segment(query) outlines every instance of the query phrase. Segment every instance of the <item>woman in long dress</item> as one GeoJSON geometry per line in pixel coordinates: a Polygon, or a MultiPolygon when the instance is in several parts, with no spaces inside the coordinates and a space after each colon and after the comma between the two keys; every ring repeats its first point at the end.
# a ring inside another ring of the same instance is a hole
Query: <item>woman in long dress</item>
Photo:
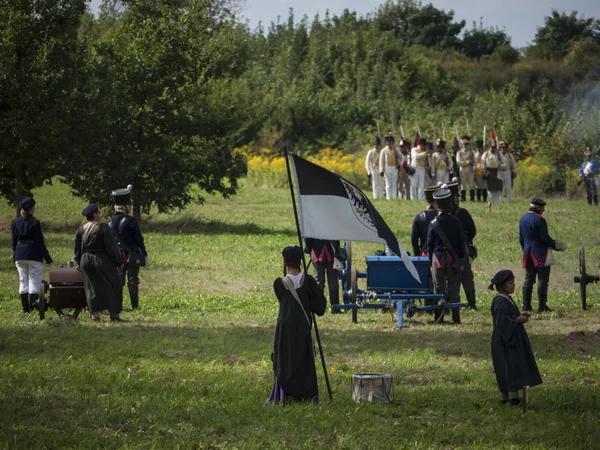
{"type": "Polygon", "coordinates": [[[75,235],[74,259],[82,272],[87,303],[93,321],[100,321],[100,311],[109,310],[111,321],[122,321],[119,315],[122,309],[122,287],[118,273],[119,268],[123,266],[123,261],[114,241],[113,235],[108,225],[104,223],[98,223],[102,215],[97,204],[92,204],[84,209],[83,214],[89,221],[79,227],[75,235]]]}
{"type": "Polygon", "coordinates": [[[491,311],[493,319],[493,330],[491,342],[491,353],[493,365],[502,403],[510,402],[514,407],[522,404],[518,394],[519,390],[524,389],[524,393],[531,387],[542,384],[542,381],[524,325],[529,321],[530,312],[520,312],[515,302],[510,296],[515,290],[515,279],[511,270],[501,270],[492,279],[489,289],[495,289],[498,293],[492,302],[491,311]]]}
{"type": "Polygon", "coordinates": [[[300,265],[303,254],[301,247],[285,247],[282,253],[285,268],[283,278],[277,278],[274,283],[274,291],[279,301],[280,305],[275,334],[272,358],[275,382],[267,404],[286,403],[293,401],[306,401],[318,403],[318,389],[314,349],[311,333],[312,323],[312,313],[322,316],[326,309],[326,299],[313,276],[300,272],[300,265]]]}

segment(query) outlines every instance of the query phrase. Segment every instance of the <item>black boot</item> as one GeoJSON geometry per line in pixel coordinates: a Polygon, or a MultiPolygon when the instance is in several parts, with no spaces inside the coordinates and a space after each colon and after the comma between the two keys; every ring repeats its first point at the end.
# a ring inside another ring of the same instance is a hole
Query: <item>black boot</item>
{"type": "Polygon", "coordinates": [[[592,197],[594,198],[593,199],[594,205],[598,206],[598,196],[596,195],[592,197]]]}
{"type": "Polygon", "coordinates": [[[20,297],[22,305],[22,311],[23,313],[27,313],[31,312],[31,310],[29,302],[29,295],[26,293],[22,294],[20,294],[20,297]]]}
{"type": "Polygon", "coordinates": [[[468,192],[470,192],[470,198],[471,202],[474,202],[475,200],[475,191],[476,190],[472,189],[468,192]]]}
{"type": "Polygon", "coordinates": [[[538,313],[545,312],[552,312],[553,310],[548,307],[547,304],[547,297],[548,285],[539,285],[538,288],[538,313]]]}
{"type": "Polygon", "coordinates": [[[468,292],[470,293],[466,293],[466,296],[468,304],[469,309],[476,310],[478,309],[476,305],[476,299],[475,292],[468,292]]]}
{"type": "Polygon", "coordinates": [[[334,314],[342,312],[339,310],[334,310],[333,307],[335,305],[339,305],[339,291],[337,290],[335,291],[329,291],[329,296],[330,304],[332,307],[332,313],[334,314]]]}
{"type": "Polygon", "coordinates": [[[481,201],[482,192],[481,192],[482,190],[481,189],[477,189],[476,191],[477,199],[478,202],[481,201]]]}
{"type": "Polygon", "coordinates": [[[137,292],[130,292],[132,291],[129,292],[131,303],[132,310],[133,309],[138,309],[139,307],[139,293],[137,292]]]}
{"type": "Polygon", "coordinates": [[[30,310],[32,311],[36,309],[37,309],[39,297],[39,294],[29,294],[29,296],[30,310]]]}
{"type": "Polygon", "coordinates": [[[482,189],[482,194],[484,203],[485,202],[487,202],[488,194],[486,189],[482,189]]]}
{"type": "Polygon", "coordinates": [[[533,287],[534,286],[528,286],[530,287],[523,286],[522,292],[523,298],[523,311],[532,311],[531,302],[533,287]]]}
{"type": "Polygon", "coordinates": [[[463,202],[466,202],[466,190],[461,190],[460,192],[461,198],[463,202]]]}

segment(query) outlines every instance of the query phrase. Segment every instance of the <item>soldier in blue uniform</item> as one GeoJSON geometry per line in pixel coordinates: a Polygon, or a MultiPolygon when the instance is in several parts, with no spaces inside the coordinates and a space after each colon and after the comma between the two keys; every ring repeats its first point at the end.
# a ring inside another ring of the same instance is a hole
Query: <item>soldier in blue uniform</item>
{"type": "Polygon", "coordinates": [[[579,171],[580,183],[583,182],[586,190],[586,198],[589,205],[592,205],[592,201],[597,207],[599,202],[598,203],[597,187],[596,183],[598,179],[598,175],[600,171],[600,165],[593,159],[593,155],[591,150],[588,146],[584,154],[585,159],[581,166],[579,171]]]}
{"type": "Polygon", "coordinates": [[[115,190],[112,193],[115,205],[115,212],[109,224],[123,258],[124,265],[119,274],[123,286],[127,283],[132,309],[137,309],[139,306],[139,277],[140,265],[134,261],[130,261],[129,257],[131,253],[137,250],[147,257],[147,254],[142,233],[136,219],[129,214],[132,212],[131,195],[132,186],[128,184],[127,188],[115,190]]]}
{"type": "Polygon", "coordinates": [[[20,212],[18,217],[14,219],[11,225],[12,233],[12,240],[13,260],[19,272],[20,284],[19,291],[23,312],[27,313],[34,309],[39,297],[43,273],[43,259],[50,265],[53,261],[45,245],[40,221],[33,216],[36,202],[33,198],[26,198],[19,203],[20,212]]]}
{"type": "Polygon", "coordinates": [[[412,226],[411,239],[414,256],[426,256],[426,240],[430,222],[437,216],[438,212],[433,195],[436,191],[440,189],[440,186],[436,185],[434,186],[426,187],[424,190],[425,197],[427,204],[427,209],[421,212],[415,216],[412,226]]]}
{"type": "MultiPolygon", "coordinates": [[[[450,303],[458,303],[460,299],[460,271],[458,264],[465,259],[465,235],[459,220],[450,213],[453,208],[452,195],[450,190],[442,188],[433,194],[439,209],[439,214],[430,224],[427,237],[427,253],[431,261],[432,275],[435,293],[443,293],[447,288],[450,303]],[[439,225],[453,250],[448,250],[437,229],[439,225]],[[460,261],[455,261],[451,255],[453,251],[460,261]]],[[[452,318],[454,323],[460,323],[460,312],[458,308],[452,308],[452,318]]],[[[435,317],[436,323],[442,323],[441,311],[436,311],[435,317]]]]}
{"type": "Polygon", "coordinates": [[[562,251],[566,250],[566,245],[561,241],[552,239],[548,233],[548,226],[542,215],[545,210],[546,202],[540,198],[536,197],[531,200],[529,211],[522,216],[519,225],[519,240],[523,253],[522,263],[526,272],[523,287],[523,311],[532,311],[531,302],[533,288],[537,276],[538,286],[537,292],[538,298],[538,312],[552,311],[547,305],[547,295],[551,266],[555,261],[551,249],[562,251]]]}
{"type": "Polygon", "coordinates": [[[477,310],[476,303],[476,293],[474,281],[474,277],[471,264],[473,259],[476,257],[475,248],[473,245],[473,240],[476,235],[476,226],[470,213],[464,208],[460,207],[460,201],[458,181],[455,177],[451,183],[447,184],[447,188],[452,192],[453,206],[452,215],[459,219],[465,234],[465,241],[467,246],[466,253],[468,257],[465,265],[463,269],[460,273],[460,279],[470,309],[477,310]]]}

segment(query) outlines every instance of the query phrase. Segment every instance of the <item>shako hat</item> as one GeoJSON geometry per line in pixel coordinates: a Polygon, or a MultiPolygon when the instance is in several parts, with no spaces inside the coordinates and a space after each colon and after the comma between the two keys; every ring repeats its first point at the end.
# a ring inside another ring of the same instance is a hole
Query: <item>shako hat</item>
{"type": "Polygon", "coordinates": [[[373,145],[381,145],[381,138],[379,136],[375,136],[372,141],[373,145]]]}
{"type": "Polygon", "coordinates": [[[95,204],[90,204],[83,210],[82,215],[87,217],[88,216],[94,213],[99,210],[99,208],[98,204],[93,203],[95,204]]]}
{"type": "Polygon", "coordinates": [[[19,207],[22,209],[29,210],[34,207],[36,203],[34,199],[30,197],[24,199],[19,203],[19,207]]]}
{"type": "Polygon", "coordinates": [[[393,135],[389,134],[387,135],[386,135],[384,139],[386,143],[389,142],[393,142],[391,143],[395,142],[395,139],[393,135]]]}
{"type": "Polygon", "coordinates": [[[584,153],[584,156],[591,156],[593,155],[592,150],[588,147],[587,147],[584,153]]]}
{"type": "Polygon", "coordinates": [[[440,138],[437,141],[437,147],[440,148],[445,148],[446,145],[446,141],[440,138]]]}
{"type": "Polygon", "coordinates": [[[504,283],[505,281],[509,281],[515,278],[513,272],[509,270],[504,269],[497,272],[491,280],[490,284],[487,289],[493,290],[495,286],[495,285],[504,283]]]}
{"type": "Polygon", "coordinates": [[[533,197],[530,204],[530,207],[541,206],[546,206],[547,204],[544,200],[538,197],[533,197]]]}
{"type": "Polygon", "coordinates": [[[446,185],[442,185],[440,189],[433,193],[433,199],[437,202],[438,208],[442,211],[450,213],[452,209],[452,194],[450,190],[446,188],[446,185]]]}
{"type": "Polygon", "coordinates": [[[466,135],[463,135],[461,138],[462,144],[470,144],[470,136],[466,135]]]}
{"type": "Polygon", "coordinates": [[[483,148],[483,140],[476,140],[475,143],[476,148],[483,148]]]}
{"type": "Polygon", "coordinates": [[[451,142],[451,147],[454,149],[459,148],[460,146],[457,138],[453,138],[453,140],[451,142]]]}
{"type": "Polygon", "coordinates": [[[433,185],[435,186],[431,186],[424,188],[424,193],[427,203],[432,203],[435,201],[433,195],[433,194],[441,188],[439,185],[433,185]]]}
{"type": "Polygon", "coordinates": [[[453,196],[458,196],[459,192],[459,187],[458,178],[454,177],[451,182],[445,184],[445,187],[450,191],[453,196]]]}
{"type": "Polygon", "coordinates": [[[115,205],[131,205],[131,197],[132,185],[129,185],[125,188],[119,189],[112,191],[113,200],[115,205]]]}
{"type": "Polygon", "coordinates": [[[290,266],[299,266],[303,256],[303,250],[298,246],[288,246],[283,249],[282,254],[285,265],[290,266]]]}
{"type": "Polygon", "coordinates": [[[490,134],[490,138],[489,145],[490,143],[490,148],[496,148],[497,146],[497,142],[493,129],[491,129],[490,134]]]}

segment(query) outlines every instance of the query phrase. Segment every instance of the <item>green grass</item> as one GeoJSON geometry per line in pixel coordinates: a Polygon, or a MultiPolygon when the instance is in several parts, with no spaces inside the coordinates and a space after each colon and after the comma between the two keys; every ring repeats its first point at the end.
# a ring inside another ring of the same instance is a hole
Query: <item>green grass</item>
{"type": "MultiPolygon", "coordinates": [[[[483,204],[466,204],[477,224],[480,255],[474,266],[480,312],[463,312],[463,325],[431,326],[425,313],[417,316],[402,330],[395,329],[395,318],[375,311],[359,312],[359,324],[351,324],[349,315],[327,315],[318,321],[335,400],[329,403],[320,367],[320,406],[295,405],[288,408],[262,406],[273,384],[270,357],[277,308],[271,282],[281,273],[280,249],[297,243],[289,190],[245,188],[231,201],[209,196],[204,207],[194,206],[179,214],[146,216],[143,228],[150,256],[150,267],[141,272],[141,311],[122,313],[128,324],[92,323],[86,315],[70,324],[49,311],[46,321],[20,314],[17,271],[11,261],[9,225],[13,211],[3,203],[0,210],[0,311],[0,448],[336,448],[359,449],[404,448],[598,448],[600,401],[600,322],[598,285],[588,285],[588,311],[581,310],[575,276],[578,272],[578,247],[585,245],[589,272],[594,273],[600,260],[599,211],[580,201],[550,200],[546,214],[551,236],[566,241],[569,249],[557,255],[557,265],[552,268],[549,302],[556,312],[534,317],[527,327],[545,384],[532,390],[532,408],[526,413],[499,405],[489,352],[491,291],[484,290],[491,276],[502,267],[516,271],[518,303],[523,276],[518,238],[518,220],[529,204],[526,198],[495,207],[490,214],[483,204]],[[353,373],[382,372],[394,375],[394,405],[354,404],[351,399],[350,380],[353,373]],[[586,336],[568,337],[571,331],[584,331],[586,336]]],[[[85,202],[71,197],[66,186],[57,184],[35,191],[38,218],[43,222],[47,243],[56,267],[72,258],[73,237],[85,202]]],[[[408,250],[411,220],[423,208],[420,202],[378,201],[374,204],[408,250]]],[[[377,250],[376,244],[354,243],[354,263],[364,271],[364,256],[377,250]]]]}

